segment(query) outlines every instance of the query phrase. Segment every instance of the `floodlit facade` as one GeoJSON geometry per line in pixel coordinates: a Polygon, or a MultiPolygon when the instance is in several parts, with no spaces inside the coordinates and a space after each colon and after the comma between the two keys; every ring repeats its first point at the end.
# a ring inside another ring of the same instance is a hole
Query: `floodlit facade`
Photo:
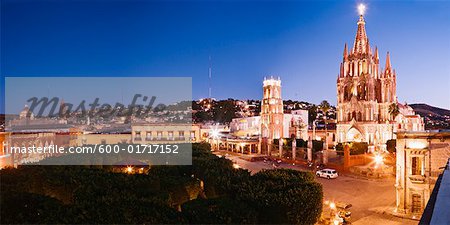
{"type": "MultiPolygon", "coordinates": [[[[280,126],[280,130],[282,134],[281,138],[294,138],[308,140],[307,131],[308,110],[295,110],[290,113],[286,113],[281,115],[280,126]]],[[[235,136],[240,137],[245,137],[249,138],[254,137],[261,137],[261,127],[263,127],[261,121],[261,116],[253,116],[255,117],[235,118],[231,120],[230,127],[230,133],[235,136]]]]}
{"type": "Polygon", "coordinates": [[[450,157],[450,131],[444,132],[401,132],[397,134],[396,159],[396,181],[395,185],[396,191],[396,209],[397,213],[408,215],[418,219],[421,215],[429,199],[438,178],[450,157]]]}
{"type": "Polygon", "coordinates": [[[360,15],[357,25],[357,30],[355,39],[352,47],[350,51],[345,43],[343,58],[337,80],[337,142],[367,142],[371,145],[384,145],[388,139],[395,139],[395,133],[397,129],[402,130],[423,130],[423,119],[416,115],[412,109],[408,106],[398,104],[396,92],[396,73],[391,64],[389,52],[387,54],[384,69],[380,69],[380,61],[377,47],[372,50],[365,28],[365,21],[363,15],[360,15]],[[399,118],[394,118],[394,115],[389,108],[397,104],[399,107],[399,118]]]}

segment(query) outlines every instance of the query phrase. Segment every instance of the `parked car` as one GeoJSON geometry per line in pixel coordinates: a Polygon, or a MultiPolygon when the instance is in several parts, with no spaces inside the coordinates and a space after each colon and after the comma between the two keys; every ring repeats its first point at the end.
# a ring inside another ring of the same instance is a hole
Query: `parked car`
{"type": "Polygon", "coordinates": [[[338,176],[338,174],[336,170],[332,169],[321,169],[323,170],[318,170],[316,173],[317,176],[319,177],[328,178],[326,179],[337,178],[338,176]]]}

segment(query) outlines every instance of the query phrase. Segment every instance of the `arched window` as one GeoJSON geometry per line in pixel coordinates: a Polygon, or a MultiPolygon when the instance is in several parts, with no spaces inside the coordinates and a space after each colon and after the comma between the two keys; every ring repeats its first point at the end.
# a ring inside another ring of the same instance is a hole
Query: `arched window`
{"type": "Polygon", "coordinates": [[[352,93],[352,86],[351,84],[347,84],[345,87],[344,95],[344,99],[345,101],[349,101],[351,99],[352,93]]]}
{"type": "Polygon", "coordinates": [[[358,99],[360,100],[364,100],[368,99],[366,97],[366,85],[364,83],[360,83],[362,84],[359,84],[357,89],[358,95],[358,99]]]}

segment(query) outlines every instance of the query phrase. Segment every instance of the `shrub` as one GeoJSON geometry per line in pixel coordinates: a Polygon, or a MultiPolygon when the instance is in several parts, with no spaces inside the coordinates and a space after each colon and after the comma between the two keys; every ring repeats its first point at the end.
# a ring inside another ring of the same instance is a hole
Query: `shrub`
{"type": "Polygon", "coordinates": [[[234,169],[230,160],[217,157],[211,153],[209,143],[192,144],[193,151],[192,166],[152,166],[148,174],[132,175],[110,172],[106,169],[92,168],[81,166],[20,166],[16,169],[11,168],[0,170],[1,206],[1,218],[4,223],[84,224],[88,223],[103,224],[157,224],[166,223],[170,224],[215,223],[267,223],[290,224],[315,224],[320,215],[322,206],[322,186],[316,182],[312,173],[285,169],[262,171],[252,176],[247,170],[234,169]],[[184,212],[178,212],[180,204],[184,212]],[[19,194],[4,194],[13,192],[19,194]]]}
{"type": "Polygon", "coordinates": [[[296,141],[297,147],[301,147],[306,148],[307,146],[307,141],[306,141],[302,139],[297,139],[297,143],[296,141]]]}
{"type": "Polygon", "coordinates": [[[315,152],[322,151],[323,149],[323,143],[324,143],[323,141],[313,140],[312,139],[313,145],[313,152],[315,152]]]}
{"type": "Polygon", "coordinates": [[[368,143],[366,142],[353,142],[351,143],[338,143],[336,146],[336,151],[338,155],[344,155],[344,145],[347,144],[350,146],[350,155],[357,155],[366,153],[368,149],[368,143]]]}
{"type": "Polygon", "coordinates": [[[353,155],[357,155],[366,153],[368,149],[368,143],[366,142],[354,142],[350,144],[350,154],[353,155]]]}
{"type": "Polygon", "coordinates": [[[227,197],[219,197],[221,198],[207,199],[196,199],[188,202],[182,205],[182,212],[186,219],[188,220],[189,224],[253,224],[257,223],[257,212],[251,207],[244,202],[231,199],[227,197]]]}
{"type": "Polygon", "coordinates": [[[243,201],[248,203],[256,208],[259,214],[259,223],[272,224],[315,224],[321,214],[323,197],[322,186],[314,180],[314,175],[310,172],[285,169],[278,169],[276,170],[264,170],[259,172],[252,176],[249,183],[243,185],[239,198],[243,201]]]}
{"type": "Polygon", "coordinates": [[[391,153],[397,152],[396,151],[396,141],[395,139],[391,139],[386,142],[387,147],[387,151],[391,153]]]}

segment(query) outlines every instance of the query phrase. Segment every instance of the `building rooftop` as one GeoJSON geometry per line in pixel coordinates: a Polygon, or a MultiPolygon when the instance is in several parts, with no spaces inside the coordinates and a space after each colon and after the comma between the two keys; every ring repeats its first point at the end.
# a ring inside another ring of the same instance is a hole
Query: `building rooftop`
{"type": "Polygon", "coordinates": [[[450,130],[428,130],[424,131],[403,131],[397,132],[397,137],[402,138],[410,138],[408,137],[417,138],[427,138],[440,137],[438,138],[446,137],[450,137],[450,130]]]}

